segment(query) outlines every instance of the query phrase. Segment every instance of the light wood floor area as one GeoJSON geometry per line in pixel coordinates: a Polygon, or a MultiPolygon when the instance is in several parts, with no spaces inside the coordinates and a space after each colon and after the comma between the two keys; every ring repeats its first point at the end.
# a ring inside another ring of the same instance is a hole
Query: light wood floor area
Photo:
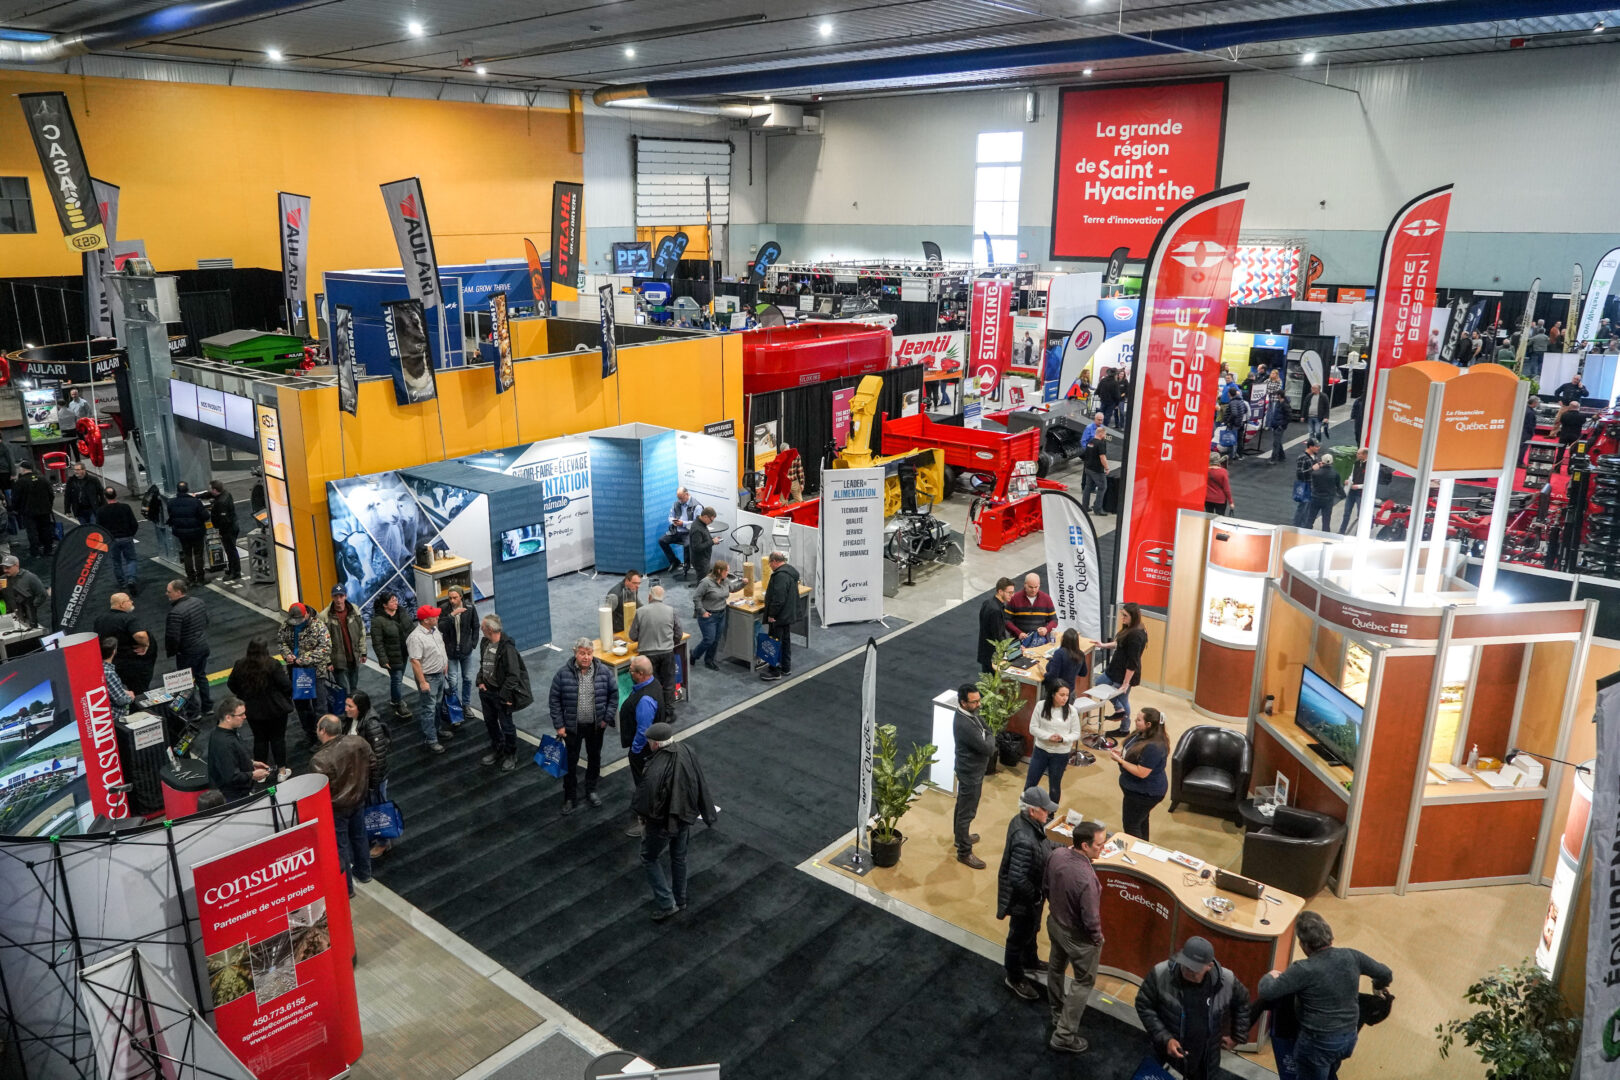
{"type": "MultiPolygon", "coordinates": [[[[1389,1022],[1364,1030],[1356,1053],[1340,1072],[1342,1077],[1478,1078],[1483,1072],[1476,1059],[1454,1052],[1450,1060],[1439,1059],[1433,1028],[1444,1020],[1464,1014],[1463,991],[1485,971],[1531,956],[1545,913],[1549,891],[1539,886],[1519,885],[1340,898],[1326,891],[1308,902],[1333,925],[1337,943],[1363,950],[1395,970],[1396,1007],[1389,1022]]],[[[1024,785],[1025,766],[988,776],[974,829],[982,836],[974,851],[989,865],[984,871],[973,870],[955,861],[952,834],[953,796],[934,788],[925,791],[900,823],[906,838],[900,863],[892,869],[873,869],[862,879],[867,886],[1001,947],[1007,924],[995,918],[996,875],[1007,828],[1024,785]]],[[[1183,807],[1171,816],[1167,800],[1154,810],[1150,824],[1152,841],[1235,871],[1241,862],[1242,830],[1237,824],[1183,807]]],[[[1117,767],[1104,757],[1096,766],[1066,769],[1062,785],[1061,810],[1074,809],[1116,830],[1121,823],[1117,767]]],[[[1153,706],[1164,712],[1172,746],[1187,727],[1215,722],[1194,712],[1187,700],[1138,688],[1132,695],[1132,707],[1153,706]]],[[[1101,976],[1097,990],[1133,1002],[1134,985],[1101,976]]],[[[1250,1058],[1266,1068],[1275,1067],[1268,1047],[1250,1058]]]]}

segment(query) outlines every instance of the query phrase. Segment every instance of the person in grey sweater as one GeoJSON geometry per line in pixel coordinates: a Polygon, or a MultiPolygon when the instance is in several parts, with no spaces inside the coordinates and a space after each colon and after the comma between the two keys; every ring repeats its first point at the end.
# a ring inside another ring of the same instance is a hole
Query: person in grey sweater
{"type": "Polygon", "coordinates": [[[972,846],[980,838],[970,830],[979,805],[985,776],[995,749],[994,738],[979,713],[981,695],[976,685],[969,683],[958,688],[958,704],[953,723],[955,750],[956,799],[954,817],[954,836],[957,860],[973,869],[983,869],[987,864],[972,852],[972,846]]]}
{"type": "Polygon", "coordinates": [[[665,705],[661,719],[674,723],[674,706],[677,676],[674,653],[684,636],[678,616],[673,607],[664,602],[665,589],[655,584],[648,592],[648,602],[636,610],[633,622],[628,631],[628,638],[637,644],[639,654],[650,661],[664,694],[665,705]]]}
{"type": "Polygon", "coordinates": [[[701,643],[691,654],[691,662],[701,661],[708,670],[719,670],[716,660],[719,641],[724,634],[729,616],[729,601],[731,594],[742,589],[744,583],[739,579],[732,579],[729,574],[729,564],[723,559],[714,561],[703,578],[697,584],[693,600],[693,613],[701,633],[701,643]]]}
{"type": "Polygon", "coordinates": [[[1293,996],[1300,1026],[1294,1056],[1299,1080],[1326,1080],[1336,1072],[1338,1064],[1352,1055],[1358,1036],[1361,975],[1370,976],[1375,990],[1385,989],[1393,979],[1392,969],[1354,949],[1333,947],[1332,929],[1317,912],[1303,911],[1296,920],[1296,936],[1306,956],[1290,965],[1286,971],[1273,970],[1261,979],[1258,990],[1257,1008],[1293,996]]]}

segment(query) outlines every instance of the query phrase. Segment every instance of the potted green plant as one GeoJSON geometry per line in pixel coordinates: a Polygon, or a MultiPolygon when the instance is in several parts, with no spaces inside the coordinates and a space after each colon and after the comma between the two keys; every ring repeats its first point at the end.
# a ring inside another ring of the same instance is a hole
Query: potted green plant
{"type": "Polygon", "coordinates": [[[872,788],[876,823],[870,834],[873,863],[879,867],[892,867],[898,862],[904,837],[896,826],[917,796],[917,788],[925,771],[936,760],[937,748],[934,744],[913,745],[903,763],[898,762],[897,728],[893,725],[879,725],[876,731],[877,747],[873,764],[872,788]]]}
{"type": "Polygon", "coordinates": [[[1538,965],[1527,959],[1515,967],[1502,966],[1468,988],[1464,1000],[1484,1007],[1469,1017],[1449,1020],[1435,1028],[1440,1040],[1440,1056],[1445,1059],[1456,1041],[1473,1048],[1487,1068],[1486,1080],[1568,1080],[1578,1051],[1581,1021],[1570,1011],[1558,989],[1538,965]]]}
{"type": "Polygon", "coordinates": [[[1006,730],[1009,722],[1022,706],[1020,684],[1005,673],[1007,657],[1015,643],[1010,637],[995,642],[991,672],[980,674],[976,684],[981,696],[980,715],[994,738],[998,753],[992,757],[987,773],[994,772],[999,757],[1000,763],[1009,767],[1016,766],[1023,756],[1023,738],[1006,730]]]}

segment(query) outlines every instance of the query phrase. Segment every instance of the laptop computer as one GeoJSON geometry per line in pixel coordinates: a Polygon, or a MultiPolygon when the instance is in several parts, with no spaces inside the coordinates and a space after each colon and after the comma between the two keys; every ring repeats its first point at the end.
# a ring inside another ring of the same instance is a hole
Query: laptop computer
{"type": "Polygon", "coordinates": [[[1217,868],[1214,876],[1215,888],[1235,893],[1253,899],[1259,899],[1262,895],[1265,887],[1263,883],[1217,868]]]}
{"type": "Polygon", "coordinates": [[[1021,645],[1015,644],[1007,651],[1006,663],[1010,666],[1022,669],[1027,669],[1039,661],[1026,655],[1021,645]]]}

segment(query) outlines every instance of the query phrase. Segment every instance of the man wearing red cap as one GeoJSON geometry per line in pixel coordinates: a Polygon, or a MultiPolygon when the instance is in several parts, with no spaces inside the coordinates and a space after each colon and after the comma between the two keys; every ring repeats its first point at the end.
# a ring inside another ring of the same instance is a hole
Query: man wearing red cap
{"type": "Polygon", "coordinates": [[[445,697],[448,660],[442,636],[436,631],[440,608],[423,604],[416,611],[418,626],[406,638],[406,653],[417,688],[417,718],[424,741],[430,751],[436,754],[446,752],[441,740],[452,737],[452,728],[438,725],[437,716],[445,697]]]}
{"type": "Polygon", "coordinates": [[[325,709],[328,686],[328,675],[331,664],[331,639],[324,621],[313,618],[313,610],[301,603],[293,603],[288,610],[288,618],[279,631],[279,646],[289,668],[311,668],[316,682],[314,697],[294,700],[294,706],[306,737],[307,745],[312,749],[318,747],[316,727],[318,717],[325,709]]]}

